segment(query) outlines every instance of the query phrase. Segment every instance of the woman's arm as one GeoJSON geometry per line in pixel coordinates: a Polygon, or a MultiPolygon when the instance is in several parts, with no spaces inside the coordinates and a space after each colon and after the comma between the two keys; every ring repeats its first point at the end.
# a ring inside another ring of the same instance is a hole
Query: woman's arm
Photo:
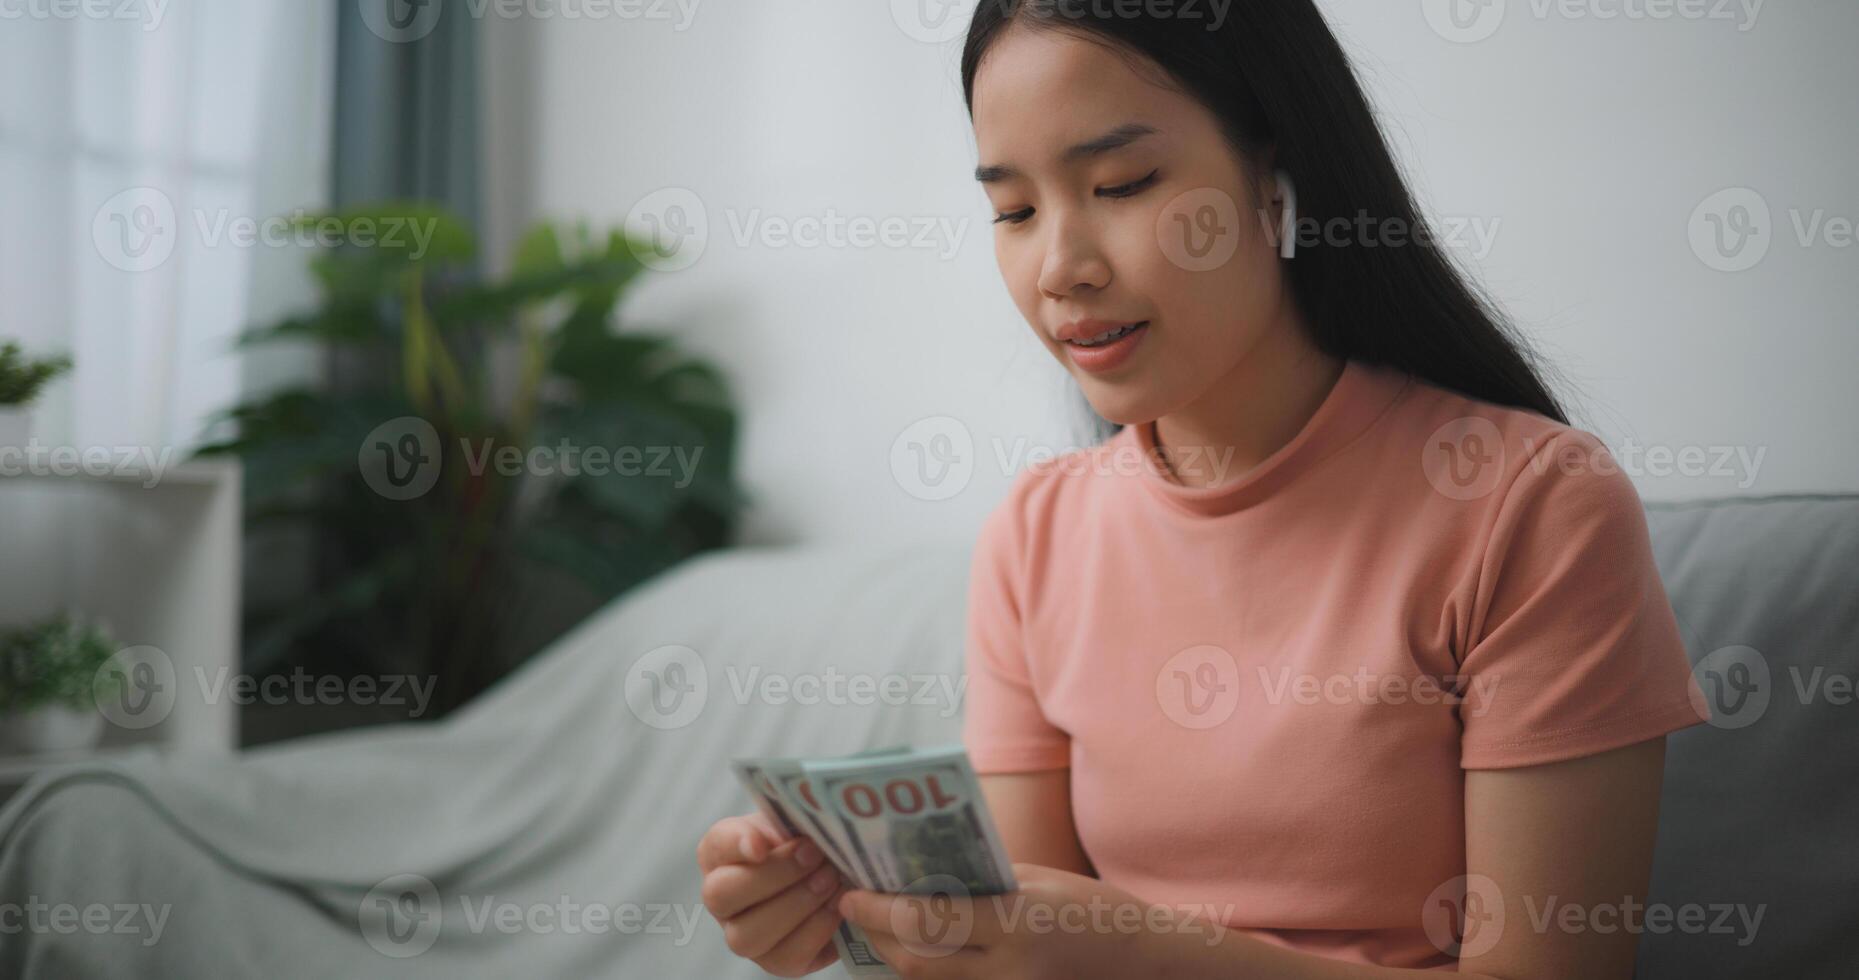
{"type": "MultiPolygon", "coordinates": [[[[1466,930],[1460,974],[1507,980],[1558,980],[1566,977],[1630,979],[1643,921],[1620,917],[1626,908],[1643,912],[1650,877],[1664,757],[1664,738],[1660,737],[1588,757],[1514,769],[1467,771],[1465,794],[1468,875],[1490,879],[1467,905],[1482,918],[1466,930]],[[1502,926],[1488,916],[1495,902],[1503,905],[1502,926]]],[[[1361,980],[1426,975],[1419,971],[1351,965],[1232,934],[1220,945],[1195,951],[1193,943],[1177,943],[1175,955],[1186,969],[1169,975],[1183,977],[1250,975],[1305,980],[1361,980]]]]}
{"type": "MultiPolygon", "coordinates": [[[[1467,874],[1492,881],[1473,902],[1503,903],[1502,928],[1475,905],[1479,920],[1465,935],[1460,975],[1497,980],[1630,979],[1642,921],[1619,919],[1618,910],[1644,907],[1653,851],[1664,750],[1663,737],[1583,758],[1528,767],[1466,772],[1467,874]]],[[[1020,876],[1021,898],[962,900],[964,930],[956,948],[933,952],[899,939],[896,924],[949,916],[924,898],[854,891],[842,898],[841,910],[870,933],[881,954],[907,978],[1033,977],[1282,978],[1286,980],[1387,980],[1434,975],[1427,971],[1360,965],[1292,950],[1231,930],[1150,929],[1033,929],[1029,903],[1054,908],[1144,906],[1140,899],[1084,874],[1085,859],[1071,824],[1067,770],[1009,777],[983,777],[984,790],[1020,876]]]]}
{"type": "Polygon", "coordinates": [[[980,785],[1012,862],[1045,866],[1088,876],[1096,876],[1079,840],[1073,819],[1068,768],[1020,774],[980,776],[980,785]]]}
{"type": "Polygon", "coordinates": [[[1540,766],[1468,772],[1465,799],[1468,871],[1491,877],[1503,894],[1507,921],[1498,942],[1486,953],[1461,958],[1462,971],[1526,980],[1539,977],[1631,977],[1642,922],[1621,923],[1602,910],[1619,909],[1628,895],[1643,909],[1650,881],[1665,752],[1663,736],[1596,755],[1540,766]],[[1557,924],[1566,905],[1581,909],[1582,932],[1566,931],[1557,924]]]}

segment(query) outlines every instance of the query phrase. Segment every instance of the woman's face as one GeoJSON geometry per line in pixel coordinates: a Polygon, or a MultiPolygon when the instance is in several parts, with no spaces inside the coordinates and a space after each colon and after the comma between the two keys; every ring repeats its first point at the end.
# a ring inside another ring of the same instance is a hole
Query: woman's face
{"type": "Polygon", "coordinates": [[[1262,219],[1256,201],[1270,199],[1270,182],[1257,189],[1209,109],[1166,84],[1158,69],[1139,71],[1119,52],[1066,31],[1013,26],[996,38],[977,70],[972,92],[981,179],[994,211],[996,257],[1012,297],[1041,342],[1071,372],[1100,416],[1119,424],[1142,424],[1190,406],[1228,375],[1263,339],[1283,328],[1285,298],[1277,253],[1266,229],[1276,211],[1262,219]],[[1092,348],[1077,342],[1143,323],[1123,339],[1092,348]]]}

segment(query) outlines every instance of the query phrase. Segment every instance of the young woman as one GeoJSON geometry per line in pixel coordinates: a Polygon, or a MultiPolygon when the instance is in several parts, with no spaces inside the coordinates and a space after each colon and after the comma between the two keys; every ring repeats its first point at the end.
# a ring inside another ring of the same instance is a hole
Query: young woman
{"type": "Polygon", "coordinates": [[[1708,718],[1656,571],[1637,493],[1594,437],[1571,426],[1525,351],[1429,239],[1344,55],[1311,0],[1233,3],[1219,24],[1180,5],[983,0],[970,27],[962,70],[1005,283],[1038,339],[1074,375],[1095,413],[1120,427],[1101,444],[1020,475],[978,540],[971,583],[964,739],[1015,867],[1022,894],[960,906],[972,925],[959,949],[928,949],[899,935],[924,899],[845,891],[811,845],[780,842],[757,817],[720,821],[699,846],[706,902],[736,951],[779,976],[808,973],[832,962],[831,930],[848,916],[905,977],[1172,977],[1379,978],[1440,969],[1506,979],[1630,977],[1651,865],[1665,734],[1708,718]],[[1071,913],[1072,928],[1031,928],[1027,902],[1071,913]]]}

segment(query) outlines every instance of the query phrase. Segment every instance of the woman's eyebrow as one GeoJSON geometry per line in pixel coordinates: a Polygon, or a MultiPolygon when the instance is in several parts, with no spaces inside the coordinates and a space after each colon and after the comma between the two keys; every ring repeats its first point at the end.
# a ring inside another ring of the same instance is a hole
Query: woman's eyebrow
{"type": "MultiPolygon", "coordinates": [[[[1100,136],[1072,146],[1061,155],[1061,159],[1067,163],[1104,154],[1131,144],[1158,131],[1152,127],[1138,123],[1125,123],[1100,136]]],[[[1019,172],[1006,165],[993,164],[978,166],[975,171],[975,180],[984,183],[996,182],[1019,176],[1019,172]]]]}

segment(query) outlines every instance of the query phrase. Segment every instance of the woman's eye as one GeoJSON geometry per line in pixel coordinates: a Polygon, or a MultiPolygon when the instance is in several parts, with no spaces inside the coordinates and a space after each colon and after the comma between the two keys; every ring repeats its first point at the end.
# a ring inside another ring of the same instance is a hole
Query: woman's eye
{"type": "MultiPolygon", "coordinates": [[[[1125,198],[1133,196],[1154,184],[1158,180],[1159,170],[1155,170],[1136,180],[1124,184],[1096,189],[1095,193],[1100,197],[1111,198],[1125,198]]],[[[1013,211],[997,212],[993,223],[1020,224],[1029,219],[1035,211],[1031,206],[1013,211]]]]}
{"type": "Polygon", "coordinates": [[[1117,186],[1097,189],[1098,196],[1113,198],[1122,198],[1132,196],[1153,184],[1156,180],[1159,171],[1153,171],[1138,180],[1117,186]]]}

